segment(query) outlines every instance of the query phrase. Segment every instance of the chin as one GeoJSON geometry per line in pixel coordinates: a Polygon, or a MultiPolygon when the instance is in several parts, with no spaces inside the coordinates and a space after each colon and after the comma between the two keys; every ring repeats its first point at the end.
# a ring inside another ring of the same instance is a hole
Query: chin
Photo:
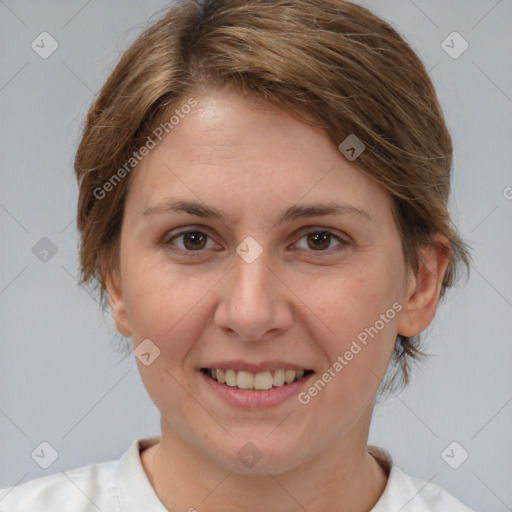
{"type": "Polygon", "coordinates": [[[212,461],[217,465],[227,470],[241,475],[268,476],[268,474],[277,475],[290,471],[302,464],[307,457],[303,446],[299,442],[296,447],[289,445],[284,447],[283,443],[277,440],[270,440],[263,437],[260,441],[242,440],[238,441],[230,438],[232,447],[226,447],[223,451],[211,453],[212,461]],[[296,456],[300,455],[300,459],[296,456]]]}

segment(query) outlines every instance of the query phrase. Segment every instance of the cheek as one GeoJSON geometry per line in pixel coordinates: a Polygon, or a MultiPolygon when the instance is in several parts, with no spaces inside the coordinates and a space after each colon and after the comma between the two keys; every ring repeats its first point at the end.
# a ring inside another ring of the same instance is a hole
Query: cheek
{"type": "Polygon", "coordinates": [[[372,390],[378,386],[390,360],[396,339],[396,329],[398,314],[402,307],[398,300],[399,296],[394,277],[388,272],[371,272],[354,269],[342,276],[325,280],[323,288],[309,287],[309,296],[314,297],[312,310],[319,321],[312,318],[311,326],[314,326],[313,336],[321,346],[328,360],[329,375],[335,374],[338,383],[344,382],[338,389],[342,395],[359,391],[372,390]]]}
{"type": "Polygon", "coordinates": [[[352,267],[349,269],[345,269],[337,275],[333,273],[328,276],[309,282],[306,295],[310,300],[314,313],[326,324],[334,337],[341,339],[356,335],[366,327],[374,324],[385,311],[391,307],[395,300],[399,297],[398,290],[388,272],[380,272],[375,268],[371,273],[368,269],[352,267]]]}
{"type": "Polygon", "coordinates": [[[137,359],[140,375],[149,394],[160,410],[175,410],[176,414],[184,414],[188,408],[193,409],[194,405],[187,393],[183,393],[182,385],[186,380],[192,367],[188,365],[188,355],[193,351],[195,340],[200,338],[208,319],[205,307],[207,297],[205,293],[212,288],[217,280],[198,273],[195,277],[188,273],[172,271],[160,265],[141,267],[141,272],[133,272],[128,291],[129,300],[127,304],[132,330],[132,336],[135,350],[142,341],[148,339],[158,348],[158,356],[147,366],[137,359]],[[169,396],[173,396],[177,399],[169,402],[169,396]]]}
{"type": "Polygon", "coordinates": [[[162,264],[158,263],[154,265],[141,265],[132,267],[133,271],[129,277],[127,290],[127,312],[130,319],[135,344],[146,338],[150,339],[158,346],[161,351],[170,351],[174,352],[186,349],[188,341],[195,339],[203,324],[201,313],[204,309],[203,302],[206,292],[214,286],[217,279],[204,273],[194,272],[189,269],[176,270],[162,264]]]}

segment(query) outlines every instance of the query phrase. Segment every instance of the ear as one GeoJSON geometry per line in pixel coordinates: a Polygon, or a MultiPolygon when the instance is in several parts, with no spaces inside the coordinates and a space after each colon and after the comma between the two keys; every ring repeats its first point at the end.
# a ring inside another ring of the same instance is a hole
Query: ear
{"type": "Polygon", "coordinates": [[[422,252],[422,260],[415,275],[411,269],[408,279],[408,288],[398,324],[398,334],[409,337],[419,334],[431,323],[435,315],[439,301],[443,278],[449,262],[450,250],[449,240],[444,236],[438,234],[432,238],[432,243],[423,247],[422,252]]]}
{"type": "Polygon", "coordinates": [[[110,308],[117,328],[120,333],[125,336],[131,336],[131,331],[126,311],[126,306],[122,290],[121,281],[118,270],[108,270],[105,282],[108,293],[110,308]]]}

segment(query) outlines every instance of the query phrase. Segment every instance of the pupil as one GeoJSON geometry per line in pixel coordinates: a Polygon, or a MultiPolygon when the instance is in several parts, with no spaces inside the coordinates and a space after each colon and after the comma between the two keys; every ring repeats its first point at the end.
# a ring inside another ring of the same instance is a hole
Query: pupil
{"type": "Polygon", "coordinates": [[[204,243],[204,235],[197,232],[193,232],[191,233],[185,233],[184,236],[184,242],[186,247],[190,249],[200,249],[204,246],[198,247],[197,243],[199,241],[198,240],[202,239],[204,243]],[[189,246],[189,242],[193,242],[191,246],[189,246]]]}
{"type": "Polygon", "coordinates": [[[320,242],[324,242],[321,247],[317,245],[316,244],[316,249],[320,248],[323,249],[327,248],[329,246],[329,242],[330,234],[325,232],[320,232],[322,233],[315,233],[309,236],[315,240],[315,243],[320,240],[320,242]]]}

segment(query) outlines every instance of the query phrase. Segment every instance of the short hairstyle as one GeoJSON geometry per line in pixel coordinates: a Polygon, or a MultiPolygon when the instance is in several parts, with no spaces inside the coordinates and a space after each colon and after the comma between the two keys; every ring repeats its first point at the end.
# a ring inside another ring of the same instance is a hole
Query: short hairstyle
{"type": "MultiPolygon", "coordinates": [[[[77,225],[79,231],[80,285],[91,284],[99,290],[100,306],[106,307],[106,275],[119,266],[119,246],[125,199],[139,156],[138,150],[146,144],[159,125],[170,133],[169,117],[194,94],[227,87],[241,94],[255,97],[286,111],[297,119],[322,129],[336,146],[353,134],[366,146],[355,162],[358,169],[389,191],[406,265],[415,271],[420,267],[422,246],[433,244],[432,235],[439,233],[449,239],[449,247],[438,246],[449,252],[449,263],[442,283],[441,296],[457,282],[462,265],[469,272],[471,258],[467,243],[460,237],[448,211],[452,157],[452,142],[434,87],[422,62],[410,46],[392,26],[362,6],[343,0],[179,0],[139,35],[122,56],[89,109],[74,164],[79,190],[77,225]]],[[[420,335],[409,337],[398,334],[391,364],[379,391],[383,393],[401,389],[409,383],[410,365],[424,359],[420,335]]]]}

